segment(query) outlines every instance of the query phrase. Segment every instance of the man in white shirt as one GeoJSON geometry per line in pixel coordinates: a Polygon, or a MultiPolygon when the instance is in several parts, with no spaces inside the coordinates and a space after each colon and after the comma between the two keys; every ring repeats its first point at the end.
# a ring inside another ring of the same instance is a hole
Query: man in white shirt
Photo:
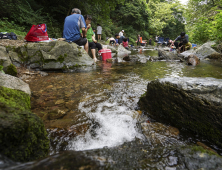
{"type": "Polygon", "coordinates": [[[124,30],[123,30],[119,32],[119,35],[120,37],[124,35],[123,34],[124,30]]]}

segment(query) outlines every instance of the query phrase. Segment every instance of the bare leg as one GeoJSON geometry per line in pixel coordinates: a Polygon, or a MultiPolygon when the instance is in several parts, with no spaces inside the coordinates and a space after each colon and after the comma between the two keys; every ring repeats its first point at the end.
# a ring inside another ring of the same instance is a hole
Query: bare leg
{"type": "Polygon", "coordinates": [[[88,50],[89,46],[88,45],[88,40],[87,42],[84,46],[84,48],[88,55],[88,50]]]}
{"type": "Polygon", "coordinates": [[[98,37],[98,41],[99,39],[99,34],[97,35],[98,37]]]}
{"type": "Polygon", "coordinates": [[[93,57],[94,62],[97,62],[96,54],[96,50],[95,49],[91,49],[91,50],[93,57]]]}

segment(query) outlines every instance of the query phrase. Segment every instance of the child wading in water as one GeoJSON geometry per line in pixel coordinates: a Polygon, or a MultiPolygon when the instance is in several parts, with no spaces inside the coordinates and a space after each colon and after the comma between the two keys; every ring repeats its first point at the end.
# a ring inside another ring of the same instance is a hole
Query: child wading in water
{"type": "Polygon", "coordinates": [[[124,38],[122,44],[123,42],[123,47],[126,47],[124,48],[129,49],[128,44],[128,38],[126,37],[124,38]]]}

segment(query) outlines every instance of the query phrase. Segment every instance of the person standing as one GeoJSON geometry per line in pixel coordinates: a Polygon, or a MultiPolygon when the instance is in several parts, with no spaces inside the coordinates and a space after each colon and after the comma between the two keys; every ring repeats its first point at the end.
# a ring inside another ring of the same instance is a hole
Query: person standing
{"type": "Polygon", "coordinates": [[[81,11],[77,8],[73,8],[71,14],[72,15],[67,16],[65,19],[63,33],[63,38],[65,38],[67,42],[73,42],[80,46],[84,46],[85,51],[88,53],[88,42],[86,38],[87,27],[84,19],[82,15],[81,16],[81,11]],[[80,29],[82,29],[83,37],[81,37],[80,29]]]}
{"type": "Polygon", "coordinates": [[[97,23],[97,32],[98,40],[101,40],[102,28],[99,23],[98,25],[97,23]]]}
{"type": "Polygon", "coordinates": [[[140,45],[141,41],[140,35],[138,35],[137,38],[137,46],[140,45]]]}
{"type": "Polygon", "coordinates": [[[150,38],[149,41],[149,45],[152,45],[152,38],[150,38]]]}
{"type": "Polygon", "coordinates": [[[119,36],[122,37],[124,32],[124,30],[123,30],[119,32],[119,36]]]}

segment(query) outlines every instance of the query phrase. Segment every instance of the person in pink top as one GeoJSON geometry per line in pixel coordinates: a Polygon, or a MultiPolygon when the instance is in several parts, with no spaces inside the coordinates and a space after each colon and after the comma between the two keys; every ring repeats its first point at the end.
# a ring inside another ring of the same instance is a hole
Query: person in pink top
{"type": "Polygon", "coordinates": [[[123,40],[122,45],[123,43],[123,47],[126,47],[124,48],[129,49],[128,44],[128,38],[125,37],[123,40]]]}

